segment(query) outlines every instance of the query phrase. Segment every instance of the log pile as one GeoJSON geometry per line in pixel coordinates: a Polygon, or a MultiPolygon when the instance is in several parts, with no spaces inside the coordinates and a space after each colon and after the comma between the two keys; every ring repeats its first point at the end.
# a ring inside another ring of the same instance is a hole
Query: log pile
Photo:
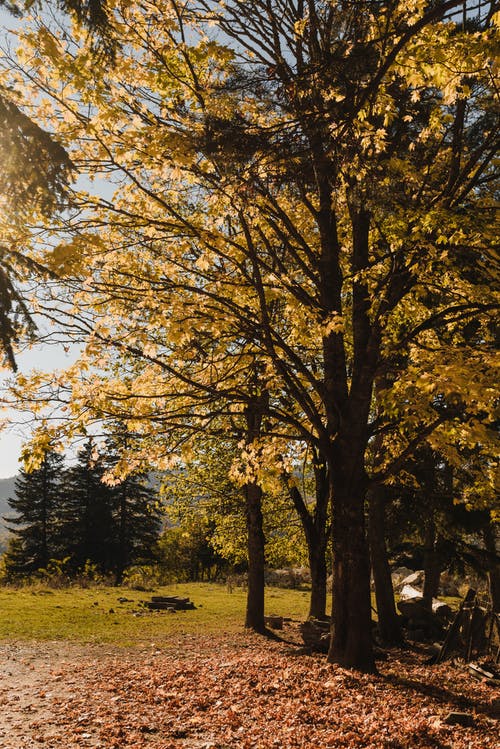
{"type": "Polygon", "coordinates": [[[193,610],[197,608],[192,601],[188,598],[184,598],[177,596],[152,596],[150,601],[146,601],[142,602],[144,607],[153,610],[177,611],[193,610]]]}
{"type": "Polygon", "coordinates": [[[409,585],[405,585],[401,593],[401,600],[396,604],[403,618],[405,633],[409,640],[423,642],[430,640],[439,640],[444,635],[445,629],[452,615],[451,608],[445,603],[433,598],[432,610],[427,609],[421,592],[409,585]]]}
{"type": "Polygon", "coordinates": [[[470,588],[449,628],[436,660],[438,663],[453,656],[457,656],[469,663],[473,659],[484,657],[489,658],[496,666],[500,659],[500,614],[492,610],[491,606],[483,605],[475,590],[470,588]]]}

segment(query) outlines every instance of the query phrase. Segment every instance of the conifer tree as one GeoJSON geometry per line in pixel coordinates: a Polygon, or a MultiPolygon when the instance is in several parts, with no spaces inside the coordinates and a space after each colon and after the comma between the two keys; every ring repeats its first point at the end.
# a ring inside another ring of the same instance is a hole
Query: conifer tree
{"type": "MultiPolygon", "coordinates": [[[[157,493],[146,472],[136,473],[132,472],[109,488],[111,504],[111,551],[112,559],[111,565],[117,586],[121,584],[126,568],[135,562],[152,560],[153,550],[158,540],[161,528],[161,510],[156,501],[157,493]]],[[[129,434],[123,425],[117,424],[106,440],[106,452],[104,461],[108,471],[112,472],[122,460],[127,460],[127,450],[133,449],[133,436],[129,434]]]]}
{"type": "Polygon", "coordinates": [[[104,572],[109,571],[112,563],[112,493],[110,488],[103,483],[102,479],[105,469],[102,458],[96,450],[93,439],[89,439],[82,450],[78,454],[76,464],[66,471],[63,528],[63,533],[65,540],[65,554],[71,557],[73,570],[81,569],[88,560],[104,572]]]}
{"type": "Polygon", "coordinates": [[[50,450],[46,455],[39,469],[29,473],[22,471],[16,482],[16,496],[7,501],[16,516],[8,519],[9,530],[14,534],[6,556],[7,569],[12,573],[27,574],[46,567],[50,559],[60,557],[60,527],[63,484],[63,456],[50,450]]]}

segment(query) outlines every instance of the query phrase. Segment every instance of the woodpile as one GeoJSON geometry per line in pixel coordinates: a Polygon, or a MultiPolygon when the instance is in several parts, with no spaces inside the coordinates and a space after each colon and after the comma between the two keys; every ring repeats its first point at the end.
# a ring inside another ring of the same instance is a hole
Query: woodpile
{"type": "Polygon", "coordinates": [[[500,614],[493,611],[491,606],[482,604],[481,600],[474,589],[469,589],[457,613],[448,630],[436,660],[438,663],[453,656],[461,658],[468,663],[473,659],[486,658],[490,659],[493,664],[498,664],[500,659],[500,614]]]}
{"type": "Polygon", "coordinates": [[[143,606],[151,610],[178,611],[193,610],[197,608],[192,601],[188,598],[184,598],[177,596],[152,596],[150,601],[143,601],[143,606]]]}

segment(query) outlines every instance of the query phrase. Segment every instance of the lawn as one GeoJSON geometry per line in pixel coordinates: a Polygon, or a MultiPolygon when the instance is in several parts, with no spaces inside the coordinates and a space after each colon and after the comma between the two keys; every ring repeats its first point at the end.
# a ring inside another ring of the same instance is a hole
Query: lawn
{"type": "MultiPolygon", "coordinates": [[[[113,643],[126,646],[141,645],[152,641],[159,642],[173,634],[186,633],[232,632],[241,631],[244,621],[246,591],[236,587],[230,592],[225,585],[206,583],[190,583],[162,587],[146,593],[119,587],[70,588],[56,589],[40,586],[13,588],[0,588],[0,640],[70,640],[78,642],[113,643]],[[140,603],[153,595],[175,595],[189,597],[196,606],[196,610],[175,613],[147,611],[140,603]],[[129,600],[120,602],[121,597],[129,600]]],[[[301,620],[307,617],[309,592],[269,588],[266,592],[266,612],[301,620]]]]}

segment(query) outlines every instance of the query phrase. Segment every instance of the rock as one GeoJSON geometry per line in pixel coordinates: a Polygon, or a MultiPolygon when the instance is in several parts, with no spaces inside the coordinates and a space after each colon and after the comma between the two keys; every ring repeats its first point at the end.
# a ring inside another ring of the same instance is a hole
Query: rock
{"type": "Polygon", "coordinates": [[[402,580],[401,584],[404,586],[408,585],[409,586],[422,586],[424,581],[424,571],[420,570],[412,573],[402,580]]]}
{"type": "Polygon", "coordinates": [[[291,568],[268,570],[266,571],[265,578],[266,585],[269,585],[278,587],[295,589],[305,585],[310,585],[311,581],[309,568],[291,568]]]}
{"type": "Polygon", "coordinates": [[[451,618],[452,614],[452,610],[450,606],[444,602],[443,602],[438,599],[433,599],[432,606],[432,610],[435,615],[441,620],[446,621],[451,618]]]}
{"type": "MultiPolygon", "coordinates": [[[[398,608],[403,615],[410,619],[421,618],[431,613],[424,608],[422,592],[408,584],[403,587],[400,596],[400,600],[398,603],[398,608]]],[[[440,620],[446,620],[451,616],[452,612],[451,608],[445,603],[437,599],[433,599],[432,604],[432,613],[437,616],[440,620]]]]}
{"type": "Polygon", "coordinates": [[[473,726],[475,721],[473,714],[460,712],[450,712],[446,718],[445,717],[444,723],[450,725],[459,725],[464,727],[468,727],[473,726]]]}
{"type": "MultiPolygon", "coordinates": [[[[411,595],[417,591],[409,586],[405,586],[406,592],[410,597],[404,598],[398,602],[397,607],[407,621],[408,637],[416,641],[423,642],[427,640],[441,637],[443,633],[443,621],[445,621],[444,612],[439,615],[430,611],[424,606],[423,597],[417,593],[417,595],[411,595]]],[[[449,608],[444,604],[444,608],[449,608]]],[[[438,607],[440,611],[443,607],[438,607]]]]}
{"type": "Polygon", "coordinates": [[[413,570],[403,566],[394,569],[391,573],[392,581],[393,579],[393,584],[399,585],[405,578],[412,574],[413,574],[413,570]]]}
{"type": "Polygon", "coordinates": [[[416,588],[409,584],[405,584],[400,592],[400,599],[406,600],[410,600],[419,599],[423,600],[423,596],[422,591],[416,588]]]}

